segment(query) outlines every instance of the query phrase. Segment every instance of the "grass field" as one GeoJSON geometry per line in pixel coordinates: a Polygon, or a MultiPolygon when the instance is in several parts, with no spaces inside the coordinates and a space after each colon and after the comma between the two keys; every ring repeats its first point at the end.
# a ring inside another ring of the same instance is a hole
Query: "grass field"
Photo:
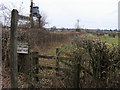
{"type": "Polygon", "coordinates": [[[118,44],[118,37],[116,36],[115,38],[111,37],[106,34],[103,36],[99,36],[91,34],[87,34],[82,37],[85,37],[97,40],[105,41],[110,44],[118,44]]]}
{"type": "MultiPolygon", "coordinates": [[[[118,44],[118,40],[119,40],[117,36],[114,38],[107,35],[107,34],[103,36],[99,36],[91,34],[83,34],[82,37],[91,39],[96,40],[105,41],[110,44],[118,44]]],[[[66,44],[62,44],[55,47],[53,47],[50,49],[45,51],[44,54],[53,55],[55,55],[55,51],[57,47],[62,48],[64,50],[65,47],[69,48],[66,50],[70,50],[66,52],[72,51],[73,48],[70,43],[64,43],[66,44]]]]}

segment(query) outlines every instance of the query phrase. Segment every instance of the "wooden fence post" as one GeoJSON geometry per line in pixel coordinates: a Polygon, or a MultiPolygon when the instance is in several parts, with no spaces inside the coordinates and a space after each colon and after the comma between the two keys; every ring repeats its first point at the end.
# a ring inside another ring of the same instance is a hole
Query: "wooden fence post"
{"type": "Polygon", "coordinates": [[[30,81],[31,83],[30,72],[30,68],[31,70],[30,65],[31,64],[30,61],[31,63],[30,58],[30,54],[28,52],[28,55],[24,55],[25,60],[24,58],[25,62],[25,68],[24,66],[25,70],[25,74],[28,86],[29,88],[31,86],[30,81]]]}
{"type": "MultiPolygon", "coordinates": [[[[0,75],[2,75],[2,24],[0,22],[0,75]]],[[[0,89],[2,90],[2,77],[0,77],[0,89]]]]}
{"type": "Polygon", "coordinates": [[[73,76],[73,88],[79,88],[79,85],[80,81],[79,83],[80,79],[80,63],[78,59],[75,59],[74,62],[74,67],[73,71],[74,69],[73,73],[74,71],[73,76]]]}
{"type": "Polygon", "coordinates": [[[59,54],[59,48],[56,48],[56,76],[58,76],[59,70],[59,58],[58,60],[59,54]]]}
{"type": "MultiPolygon", "coordinates": [[[[33,52],[33,58],[32,62],[33,60],[33,65],[35,68],[35,74],[38,75],[39,73],[39,69],[38,64],[39,66],[39,61],[38,52],[33,52]]],[[[37,84],[39,83],[39,77],[37,76],[35,76],[34,79],[37,84]]],[[[38,87],[39,87],[39,86],[38,85],[38,87]]]]}
{"type": "Polygon", "coordinates": [[[33,0],[31,0],[30,13],[30,20],[31,28],[35,27],[34,26],[33,15],[33,0]]]}
{"type": "Polygon", "coordinates": [[[11,22],[11,26],[10,41],[10,63],[11,77],[11,88],[18,88],[18,68],[17,53],[17,42],[16,38],[17,40],[16,35],[17,30],[18,16],[18,11],[15,9],[12,10],[11,22]]]}

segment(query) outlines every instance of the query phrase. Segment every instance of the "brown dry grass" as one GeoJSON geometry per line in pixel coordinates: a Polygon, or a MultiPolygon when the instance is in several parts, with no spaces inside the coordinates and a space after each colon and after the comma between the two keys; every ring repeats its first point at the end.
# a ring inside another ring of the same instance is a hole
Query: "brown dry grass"
{"type": "Polygon", "coordinates": [[[30,43],[32,44],[30,44],[33,50],[35,51],[39,51],[40,53],[44,53],[44,51],[48,50],[54,47],[59,46],[62,44],[65,44],[71,41],[76,35],[80,35],[82,33],[76,32],[50,32],[43,30],[32,30],[29,32],[29,36],[32,37],[30,39],[30,43]]]}

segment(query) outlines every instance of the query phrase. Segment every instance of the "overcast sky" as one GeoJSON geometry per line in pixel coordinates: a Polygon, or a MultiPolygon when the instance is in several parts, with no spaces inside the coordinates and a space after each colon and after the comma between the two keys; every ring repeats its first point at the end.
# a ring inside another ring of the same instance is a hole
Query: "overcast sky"
{"type": "MultiPolygon", "coordinates": [[[[45,13],[47,17],[47,21],[49,22],[49,26],[48,24],[47,27],[51,27],[54,26],[62,28],[63,27],[70,28],[74,28],[77,20],[78,18],[80,21],[80,27],[84,28],[88,28],[105,29],[117,29],[118,25],[118,1],[120,0],[33,0],[35,4],[35,5],[39,6],[41,12],[45,13]]],[[[24,9],[22,11],[23,14],[28,15],[29,15],[29,12],[30,0],[0,0],[0,3],[5,3],[3,4],[11,6],[9,5],[11,4],[15,7],[19,8],[22,2],[23,2],[23,5],[24,9]]]]}

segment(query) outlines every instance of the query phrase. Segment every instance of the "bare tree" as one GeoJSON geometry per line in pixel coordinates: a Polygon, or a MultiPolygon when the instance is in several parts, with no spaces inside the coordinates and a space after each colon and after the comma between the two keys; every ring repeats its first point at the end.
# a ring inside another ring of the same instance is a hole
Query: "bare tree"
{"type": "Polygon", "coordinates": [[[1,23],[2,22],[4,26],[6,26],[10,24],[10,20],[11,14],[10,13],[11,11],[9,6],[9,8],[7,7],[3,4],[1,4],[0,7],[0,17],[2,18],[1,21],[2,19],[1,23]]]}
{"type": "Polygon", "coordinates": [[[40,13],[42,17],[41,18],[41,25],[44,27],[47,23],[48,25],[47,16],[44,12],[43,12],[40,13]]]}
{"type": "MultiPolygon", "coordinates": [[[[17,7],[12,3],[8,4],[10,5],[0,4],[0,16],[1,20],[0,18],[1,21],[0,22],[2,22],[4,26],[10,26],[11,16],[11,12],[13,8],[16,8],[21,16],[22,14],[23,16],[23,11],[24,9],[23,4],[24,4],[22,1],[19,7],[17,7]]],[[[47,17],[45,13],[41,12],[40,13],[41,19],[40,22],[40,26],[43,28],[47,23],[48,25],[47,18],[47,17]]],[[[27,21],[21,21],[23,20],[20,21],[19,19],[19,25],[24,27],[28,27],[30,24],[30,22],[29,21],[25,22],[27,21]]],[[[39,19],[34,19],[35,27],[36,25],[36,28],[39,23],[39,21],[38,23],[39,19]]]]}

